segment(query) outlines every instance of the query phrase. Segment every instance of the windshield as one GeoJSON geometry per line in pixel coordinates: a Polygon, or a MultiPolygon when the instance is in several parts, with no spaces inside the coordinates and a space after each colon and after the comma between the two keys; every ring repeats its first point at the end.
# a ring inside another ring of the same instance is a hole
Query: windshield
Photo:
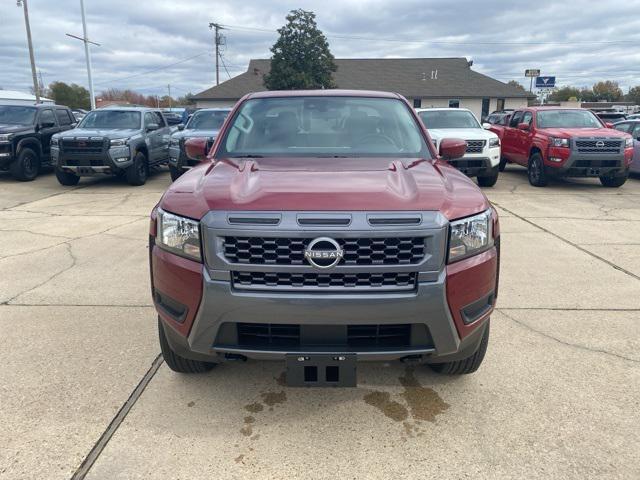
{"type": "Polygon", "coordinates": [[[186,126],[185,129],[202,130],[219,130],[230,111],[200,111],[193,114],[186,126]]]}
{"type": "Polygon", "coordinates": [[[419,112],[419,115],[427,129],[467,128],[481,128],[481,127],[474,115],[470,112],[463,110],[433,110],[419,112]]]}
{"type": "Polygon", "coordinates": [[[585,110],[546,110],[537,112],[537,128],[603,128],[602,124],[592,112],[585,110]]]}
{"type": "Polygon", "coordinates": [[[141,129],[141,116],[140,112],[134,111],[102,110],[97,110],[89,113],[85,116],[79,126],[79,128],[116,129],[141,129]]]}
{"type": "Polygon", "coordinates": [[[382,157],[386,156],[431,158],[419,126],[406,105],[401,100],[386,98],[336,97],[282,97],[251,99],[244,102],[232,121],[217,156],[243,157],[248,156],[347,157],[382,157]]]}
{"type": "Polygon", "coordinates": [[[37,108],[21,106],[0,106],[0,124],[32,125],[34,121],[36,110],[37,108]]]}

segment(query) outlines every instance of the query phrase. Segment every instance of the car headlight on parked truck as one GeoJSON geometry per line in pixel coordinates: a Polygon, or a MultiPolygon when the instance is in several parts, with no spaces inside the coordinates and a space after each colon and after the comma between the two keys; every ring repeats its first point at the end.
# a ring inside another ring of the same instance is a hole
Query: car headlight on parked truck
{"type": "Polygon", "coordinates": [[[627,137],[629,138],[625,138],[625,148],[631,148],[634,146],[633,139],[632,137],[627,137]]]}
{"type": "Polygon", "coordinates": [[[156,243],[159,247],[177,255],[201,262],[202,261],[199,222],[194,220],[169,213],[158,208],[157,221],[157,232],[156,243]]]}
{"type": "Polygon", "coordinates": [[[489,141],[489,147],[491,148],[500,146],[500,139],[498,138],[491,138],[489,141]]]}
{"type": "Polygon", "coordinates": [[[491,209],[473,216],[450,222],[449,244],[448,259],[449,263],[472,256],[488,249],[492,244],[492,219],[491,209]]]}
{"type": "Polygon", "coordinates": [[[58,147],[59,143],[59,139],[56,137],[52,137],[51,139],[50,146],[53,147],[58,147]]]}
{"type": "Polygon", "coordinates": [[[11,134],[0,134],[0,143],[6,143],[10,142],[13,135],[13,134],[9,133],[11,134]]]}
{"type": "Polygon", "coordinates": [[[128,139],[124,138],[126,139],[111,139],[110,142],[110,146],[111,148],[115,147],[119,147],[126,146],[128,143],[128,139]]]}
{"type": "Polygon", "coordinates": [[[569,139],[565,138],[551,137],[550,140],[550,145],[554,147],[562,147],[569,148],[569,139]]]}

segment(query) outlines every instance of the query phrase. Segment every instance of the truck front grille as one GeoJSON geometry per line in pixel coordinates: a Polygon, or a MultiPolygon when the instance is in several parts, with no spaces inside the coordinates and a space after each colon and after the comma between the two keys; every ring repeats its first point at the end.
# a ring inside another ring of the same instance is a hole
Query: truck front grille
{"type": "Polygon", "coordinates": [[[481,153],[484,149],[486,142],[485,140],[468,140],[466,141],[467,145],[466,153],[481,153]]]}
{"type": "Polygon", "coordinates": [[[578,139],[575,141],[577,150],[580,153],[591,153],[595,154],[604,153],[620,153],[622,145],[622,141],[617,139],[611,139],[607,140],[603,139],[578,139]]]}
{"type": "Polygon", "coordinates": [[[354,348],[409,348],[412,343],[412,324],[404,324],[339,325],[340,332],[335,332],[336,325],[314,326],[312,328],[331,330],[335,335],[327,335],[322,343],[317,337],[306,339],[305,325],[293,324],[243,323],[237,323],[237,331],[238,345],[245,347],[259,348],[288,347],[299,347],[311,345],[316,347],[325,345],[330,346],[344,346],[354,348]]]}
{"type": "Polygon", "coordinates": [[[234,288],[252,290],[278,290],[289,291],[296,290],[331,291],[336,290],[343,294],[345,290],[381,291],[396,290],[406,291],[416,289],[417,272],[346,273],[306,273],[234,271],[232,277],[234,288]]]}
{"type": "MultiPolygon", "coordinates": [[[[341,265],[408,265],[421,263],[425,256],[425,237],[382,237],[380,238],[348,238],[336,239],[344,251],[344,256],[341,265]]],[[[224,256],[230,263],[239,264],[288,265],[305,265],[304,251],[313,238],[286,238],[250,237],[232,237],[226,236],[224,240],[224,256]]]]}
{"type": "Polygon", "coordinates": [[[62,142],[62,149],[65,154],[78,155],[92,155],[99,154],[103,152],[105,142],[102,140],[86,140],[64,139],[62,142]]]}

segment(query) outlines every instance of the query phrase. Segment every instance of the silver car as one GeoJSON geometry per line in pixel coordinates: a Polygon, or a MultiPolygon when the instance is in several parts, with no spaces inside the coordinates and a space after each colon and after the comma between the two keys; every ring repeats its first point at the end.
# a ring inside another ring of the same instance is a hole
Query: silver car
{"type": "Polygon", "coordinates": [[[627,120],[620,122],[614,124],[613,128],[631,134],[634,140],[634,150],[633,161],[630,167],[630,172],[640,174],[640,118],[632,120],[627,120]]]}

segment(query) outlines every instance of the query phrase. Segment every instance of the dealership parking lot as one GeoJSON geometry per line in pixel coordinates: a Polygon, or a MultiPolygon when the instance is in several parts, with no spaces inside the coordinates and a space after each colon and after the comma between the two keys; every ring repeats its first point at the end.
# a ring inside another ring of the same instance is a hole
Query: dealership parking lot
{"type": "Polygon", "coordinates": [[[144,187],[135,188],[116,178],[83,180],[78,187],[63,189],[51,173],[22,184],[0,174],[0,391],[0,479],[68,479],[75,473],[90,479],[173,478],[397,478],[640,478],[640,179],[632,178],[620,189],[604,189],[597,180],[561,181],[539,190],[528,184],[524,168],[508,166],[494,188],[484,190],[501,213],[502,259],[500,294],[486,360],[476,374],[460,378],[438,376],[425,367],[400,364],[360,364],[358,389],[295,389],[282,386],[282,363],[227,363],[202,376],[183,376],[173,373],[160,361],[154,308],[151,303],[147,262],[148,214],[170,182],[168,172],[155,173],[144,187]]]}

